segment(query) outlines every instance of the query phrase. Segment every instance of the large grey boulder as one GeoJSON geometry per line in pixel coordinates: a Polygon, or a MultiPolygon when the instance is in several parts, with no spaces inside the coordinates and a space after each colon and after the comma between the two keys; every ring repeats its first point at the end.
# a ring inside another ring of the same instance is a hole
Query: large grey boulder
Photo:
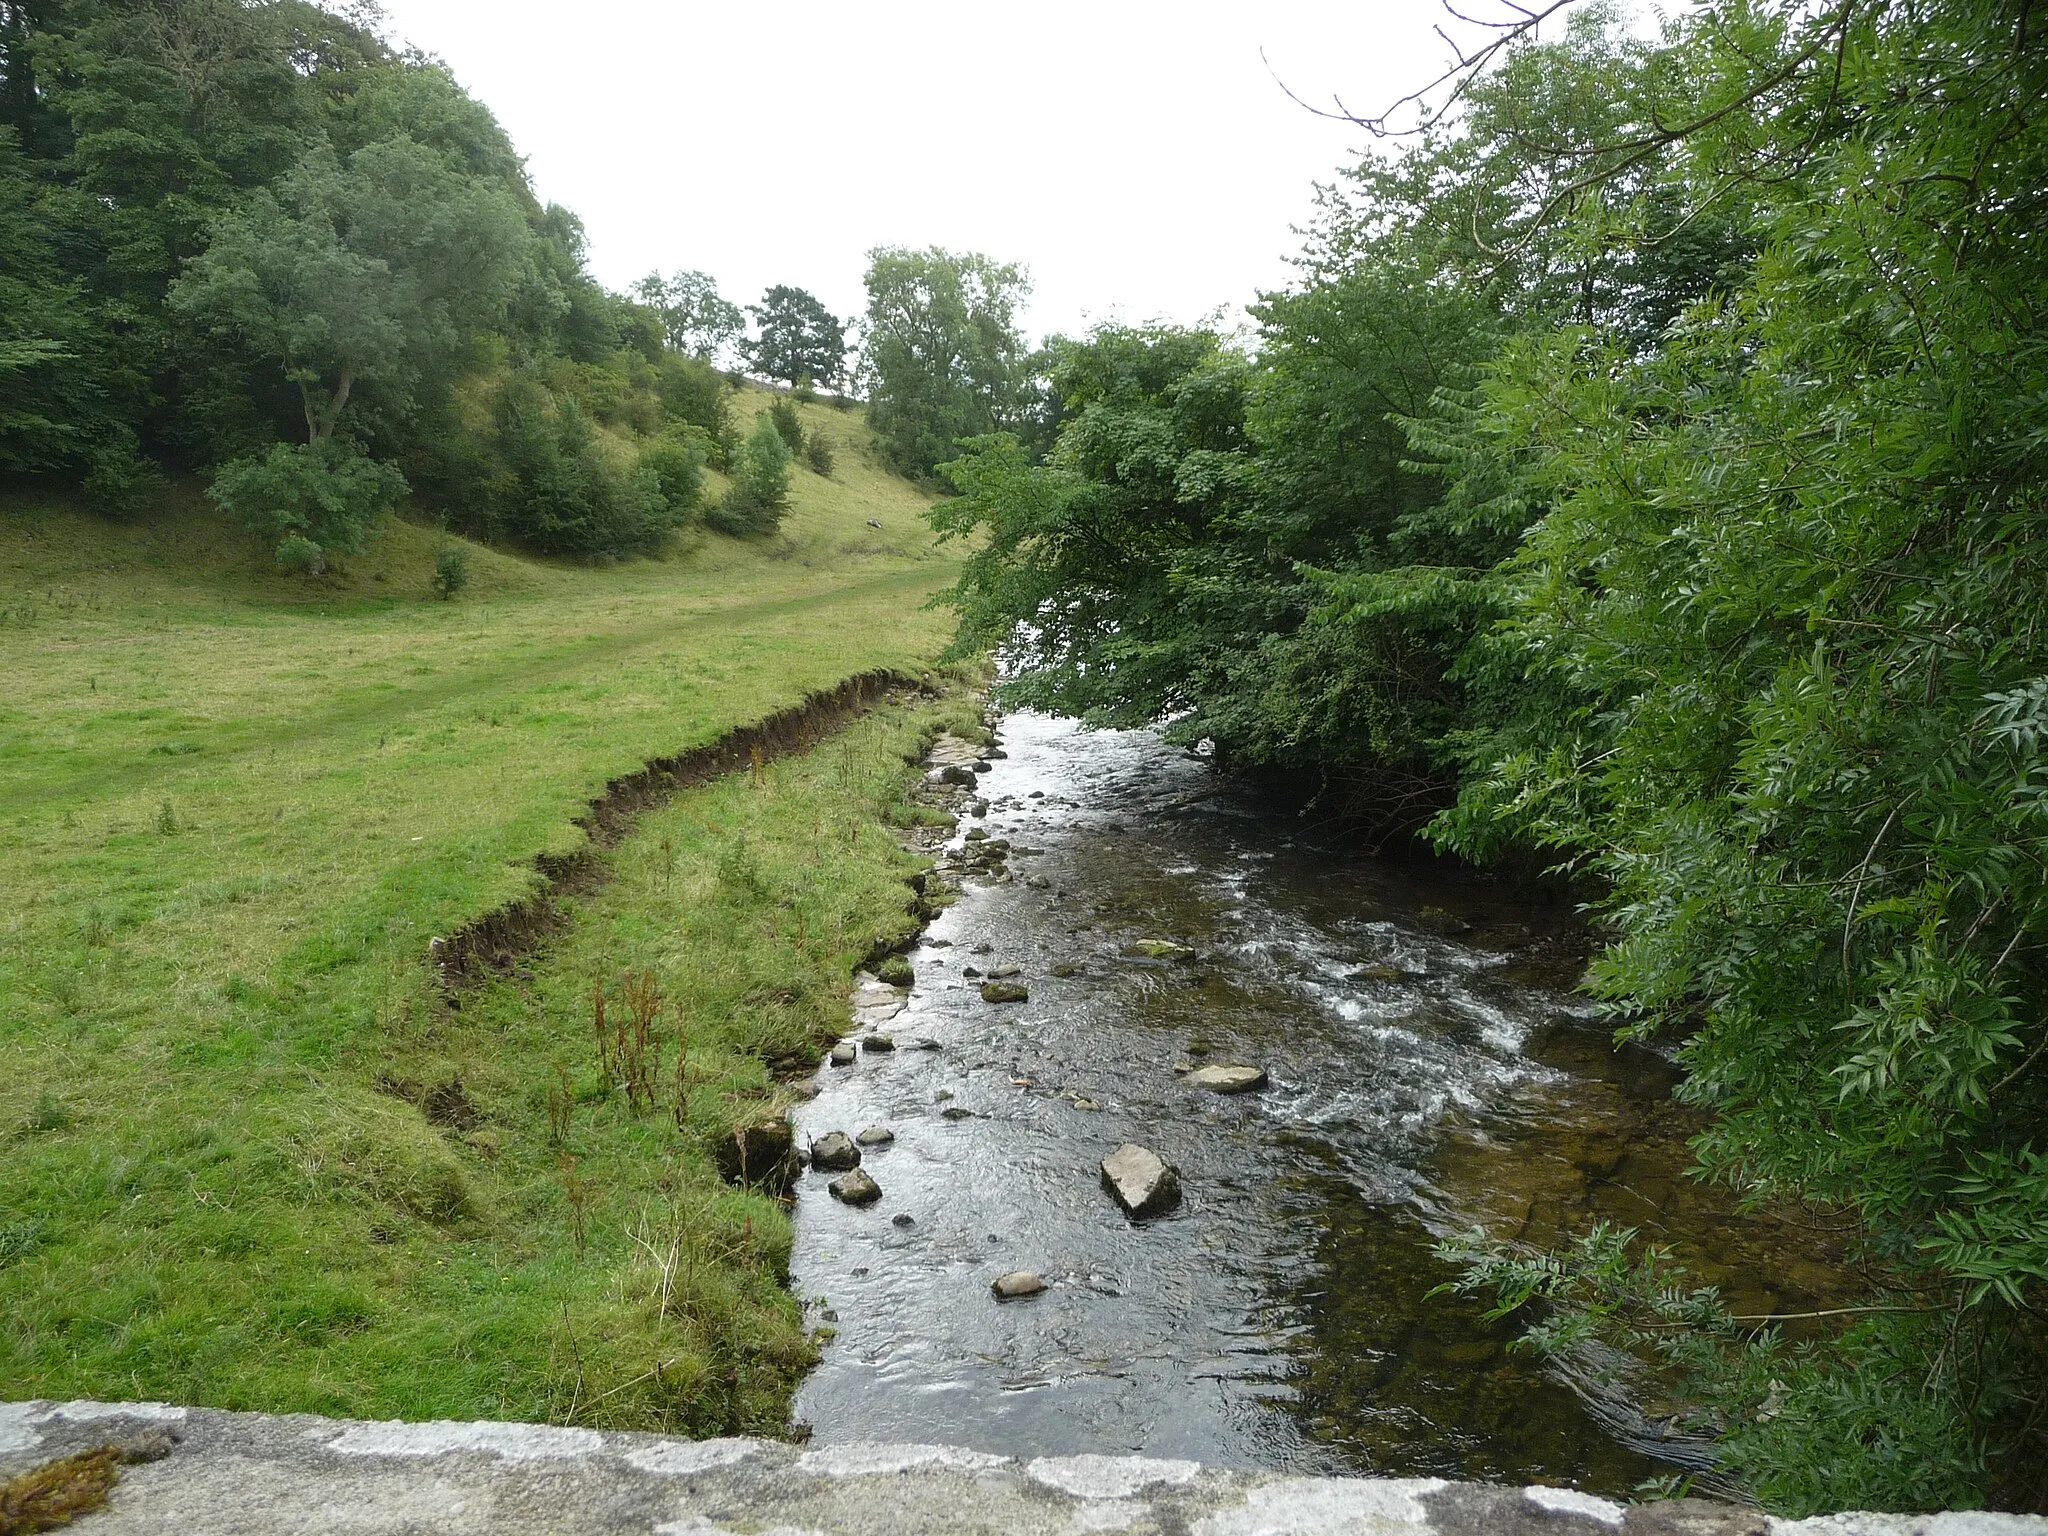
{"type": "Polygon", "coordinates": [[[1178,1170],[1158,1157],[1156,1153],[1135,1144],[1125,1143],[1101,1161],[1101,1178],[1104,1186],[1131,1218],[1142,1218],[1160,1214],[1178,1204],[1181,1194],[1178,1170]]]}

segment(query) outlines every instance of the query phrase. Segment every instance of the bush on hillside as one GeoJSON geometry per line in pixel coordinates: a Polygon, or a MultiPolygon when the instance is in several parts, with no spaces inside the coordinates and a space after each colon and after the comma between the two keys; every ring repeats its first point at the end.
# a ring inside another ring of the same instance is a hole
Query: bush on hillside
{"type": "Polygon", "coordinates": [[[529,378],[514,377],[499,392],[493,448],[500,467],[491,489],[491,522],[520,541],[545,552],[617,556],[654,550],[679,520],[664,495],[655,469],[643,463],[622,472],[603,453],[596,435],[574,396],[556,398],[529,378]]]}
{"type": "Polygon", "coordinates": [[[432,586],[443,600],[451,600],[467,586],[470,574],[466,554],[459,545],[449,544],[442,547],[437,554],[432,586]]]}
{"type": "Polygon", "coordinates": [[[712,440],[700,426],[679,423],[641,447],[640,466],[652,473],[666,504],[671,523],[679,526],[698,505],[704,483],[704,469],[711,456],[712,440]]]}
{"type": "MultiPolygon", "coordinates": [[[[725,376],[706,360],[672,353],[663,358],[656,373],[655,387],[664,417],[672,423],[684,423],[700,428],[714,444],[722,444],[731,432],[729,404],[731,389],[725,376]]],[[[722,467],[722,456],[713,462],[715,467],[722,467]]]]}
{"type": "Polygon", "coordinates": [[[774,428],[793,456],[804,452],[805,436],[800,417],[793,403],[787,399],[777,399],[771,404],[767,415],[774,428]]]}
{"type": "Polygon", "coordinates": [[[813,429],[807,436],[805,455],[811,469],[820,476],[830,476],[835,462],[833,450],[822,434],[813,429]]]}
{"type": "Polygon", "coordinates": [[[718,507],[707,513],[706,523],[718,531],[735,536],[763,536],[775,532],[788,506],[790,450],[772,422],[764,415],[733,457],[733,486],[718,507]]]}
{"type": "Polygon", "coordinates": [[[208,493],[214,503],[255,531],[273,538],[279,564],[319,574],[332,554],[361,552],[375,523],[390,511],[409,488],[397,468],[371,459],[355,444],[327,437],[303,444],[274,444],[267,453],[237,459],[220,468],[208,493]]]}

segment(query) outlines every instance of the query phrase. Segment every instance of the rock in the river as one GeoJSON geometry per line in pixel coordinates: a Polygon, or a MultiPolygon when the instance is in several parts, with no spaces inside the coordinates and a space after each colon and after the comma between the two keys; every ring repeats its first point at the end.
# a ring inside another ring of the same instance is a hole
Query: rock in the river
{"type": "Polygon", "coordinates": [[[899,1228],[908,1228],[915,1225],[915,1218],[907,1213],[900,1213],[892,1218],[892,1224],[899,1228]]]}
{"type": "Polygon", "coordinates": [[[1222,1094],[1237,1094],[1264,1088],[1268,1083],[1268,1074],[1257,1066],[1237,1064],[1216,1064],[1203,1066],[1187,1074],[1182,1080],[1184,1086],[1222,1094]]]}
{"type": "Polygon", "coordinates": [[[1069,962],[1059,962],[1050,967],[1050,974],[1057,978],[1070,978],[1078,974],[1079,966],[1069,962]]]}
{"type": "Polygon", "coordinates": [[[820,1171],[839,1172],[856,1169],[861,1161],[861,1154],[851,1138],[842,1132],[834,1131],[820,1138],[811,1145],[811,1165],[820,1171]]]}
{"type": "Polygon", "coordinates": [[[882,1190],[874,1179],[864,1171],[857,1168],[828,1184],[829,1191],[834,1198],[852,1206],[861,1207],[872,1204],[881,1197],[882,1190]]]}
{"type": "Polygon", "coordinates": [[[1027,1270],[1003,1274],[992,1283],[992,1291],[999,1301],[1022,1299],[1040,1294],[1048,1288],[1046,1282],[1037,1274],[1027,1270]]]}
{"type": "Polygon", "coordinates": [[[979,991],[984,1001],[992,1003],[1008,1003],[1029,1001],[1028,988],[1021,982],[1009,980],[991,980],[984,983],[979,991]]]}
{"type": "Polygon", "coordinates": [[[870,1053],[891,1053],[897,1048],[892,1037],[884,1034],[872,1034],[861,1039],[860,1043],[863,1050],[870,1053]]]}
{"type": "Polygon", "coordinates": [[[1016,977],[1022,974],[1022,967],[1013,963],[1004,963],[990,967],[986,973],[988,977],[995,979],[1004,979],[1016,977]]]}
{"type": "Polygon", "coordinates": [[[1168,939],[1154,937],[1138,939],[1126,946],[1126,953],[1138,957],[1152,959],[1179,959],[1192,958],[1194,951],[1190,947],[1168,939]]]}
{"type": "Polygon", "coordinates": [[[1181,1193],[1178,1171],[1151,1151],[1135,1144],[1125,1143],[1101,1162],[1101,1178],[1104,1186],[1131,1218],[1142,1218],[1162,1213],[1178,1203],[1181,1193]]]}
{"type": "Polygon", "coordinates": [[[914,971],[909,961],[903,955],[893,954],[884,958],[876,968],[876,974],[883,983],[891,987],[908,988],[914,984],[914,971]]]}
{"type": "Polygon", "coordinates": [[[949,764],[930,771],[926,776],[929,782],[940,784],[971,788],[976,785],[976,775],[968,766],[954,764],[949,764]]]}
{"type": "Polygon", "coordinates": [[[1448,909],[1438,906],[1424,906],[1418,915],[1419,925],[1430,931],[1446,935],[1459,935],[1471,932],[1473,925],[1448,909]]]}
{"type": "Polygon", "coordinates": [[[844,1067],[852,1065],[857,1057],[856,1047],[849,1042],[842,1041],[832,1047],[828,1057],[831,1066],[844,1067]]]}
{"type": "Polygon", "coordinates": [[[1365,979],[1382,982],[1400,982],[1409,979],[1409,973],[1399,967],[1387,964],[1373,964],[1362,967],[1358,974],[1365,979]]]}
{"type": "Polygon", "coordinates": [[[895,1140],[894,1133],[885,1127],[879,1126],[871,1126],[858,1133],[856,1140],[863,1147],[888,1145],[895,1140]]]}

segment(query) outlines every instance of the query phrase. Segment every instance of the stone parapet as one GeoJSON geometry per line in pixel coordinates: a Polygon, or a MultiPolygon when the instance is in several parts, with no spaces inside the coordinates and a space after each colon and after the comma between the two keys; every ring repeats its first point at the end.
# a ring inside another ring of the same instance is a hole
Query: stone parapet
{"type": "Polygon", "coordinates": [[[1562,1488],[1501,1486],[1414,1478],[1306,1478],[1134,1456],[1011,1457],[956,1446],[855,1444],[812,1448],[746,1439],[697,1440],[510,1422],[365,1422],[142,1404],[0,1403],[0,1479],[93,1446],[112,1444],[134,1453],[107,1505],[72,1526],[83,1536],[281,1536],[509,1536],[509,1532],[591,1536],[1075,1536],[1098,1531],[1163,1536],[2048,1536],[2048,1519],[1994,1514],[1840,1515],[1788,1522],[1734,1506],[1694,1500],[1627,1506],[1562,1488]]]}

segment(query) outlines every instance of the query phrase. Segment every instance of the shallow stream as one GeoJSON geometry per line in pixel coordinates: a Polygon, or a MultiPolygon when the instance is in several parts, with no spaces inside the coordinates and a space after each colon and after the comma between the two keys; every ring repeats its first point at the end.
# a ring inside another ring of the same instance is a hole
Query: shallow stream
{"type": "Polygon", "coordinates": [[[839,1205],[815,1171],[799,1184],[792,1284],[836,1334],[796,1404],[819,1444],[913,1440],[1032,1454],[1127,1452],[1311,1472],[1380,1472],[1565,1482],[1608,1494],[1697,1459],[1699,1447],[1664,1427],[1654,1395],[1583,1390],[1508,1346],[1514,1330],[1431,1290],[1450,1275],[1432,1242],[1475,1225],[1542,1243],[1606,1215],[1670,1244],[1750,1313],[1813,1307],[1841,1284],[1820,1241],[1788,1223],[1746,1216],[1681,1176],[1693,1122],[1668,1100],[1674,1069],[1649,1050],[1617,1051],[1571,986],[1583,953],[1569,914],[1448,867],[1329,850],[1218,786],[1206,767],[1146,732],[1083,732],[1067,721],[1020,714],[1003,720],[1004,758],[979,780],[988,814],[961,823],[1011,843],[1007,877],[969,884],[910,956],[917,978],[904,1012],[885,1027],[900,1048],[820,1073],[820,1094],[798,1113],[800,1137],[883,1126],[896,1138],[863,1158],[884,1195],[866,1209],[839,1205]],[[1126,1140],[1152,1148],[1181,1171],[1186,1197],[1171,1215],[1134,1224],[1099,1186],[1099,1160],[1126,1140]],[[1227,1097],[1188,1089],[1174,1069],[1198,1062],[1258,1064],[1271,1075],[1265,1091],[1227,1097]],[[1005,963],[1020,966],[1028,1002],[986,1003],[973,976],[1005,963]],[[1016,1269],[1040,1272],[1051,1289],[1029,1300],[997,1303],[990,1282],[1016,1269]],[[1178,940],[1193,957],[1133,957],[1136,940],[1178,940]]]}

